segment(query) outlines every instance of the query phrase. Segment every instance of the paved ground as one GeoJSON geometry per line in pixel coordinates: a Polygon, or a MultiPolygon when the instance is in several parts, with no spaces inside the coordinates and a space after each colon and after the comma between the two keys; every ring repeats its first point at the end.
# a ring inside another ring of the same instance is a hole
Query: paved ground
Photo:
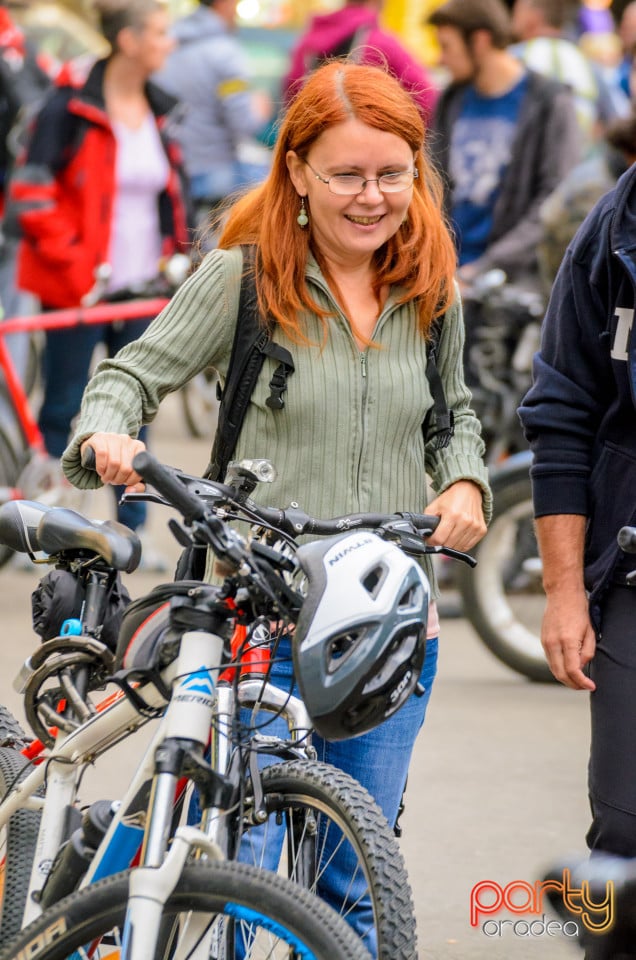
{"type": "MultiPolygon", "coordinates": [[[[469,923],[470,890],[483,879],[497,882],[502,888],[514,881],[534,882],[545,866],[562,853],[584,850],[583,839],[588,820],[585,786],[588,722],[586,698],[556,686],[533,685],[498,663],[477,639],[463,619],[443,622],[440,668],[425,729],[418,744],[409,784],[403,843],[417,907],[421,960],[532,960],[537,957],[553,960],[576,960],[578,955],[565,936],[520,936],[527,927],[503,927],[501,935],[489,936],[469,923]]],[[[0,650],[0,699],[23,718],[20,702],[11,685],[20,663],[37,646],[30,625],[29,598],[38,574],[4,569],[0,572],[0,598],[5,638],[0,650]]],[[[158,456],[196,474],[207,464],[208,442],[188,439],[175,398],[170,399],[155,426],[153,447],[158,456]]],[[[158,543],[176,559],[178,549],[165,528],[169,512],[157,507],[152,512],[152,526],[158,543]]],[[[140,595],[159,580],[156,576],[136,574],[127,583],[134,596],[140,595]]],[[[87,783],[96,796],[113,796],[113,770],[102,780],[87,783]]],[[[100,493],[92,505],[95,516],[110,512],[111,502],[100,493]]],[[[134,766],[135,754],[130,750],[127,763],[134,766]]],[[[496,919],[511,918],[503,912],[496,919]]]]}

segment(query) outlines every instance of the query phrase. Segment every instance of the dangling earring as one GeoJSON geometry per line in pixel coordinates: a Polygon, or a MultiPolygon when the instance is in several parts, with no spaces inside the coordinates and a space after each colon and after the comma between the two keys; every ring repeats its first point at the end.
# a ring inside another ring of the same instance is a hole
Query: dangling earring
{"type": "Polygon", "coordinates": [[[297,218],[297,222],[303,230],[309,223],[309,218],[306,210],[305,203],[305,198],[301,196],[301,206],[299,214],[297,218]]]}

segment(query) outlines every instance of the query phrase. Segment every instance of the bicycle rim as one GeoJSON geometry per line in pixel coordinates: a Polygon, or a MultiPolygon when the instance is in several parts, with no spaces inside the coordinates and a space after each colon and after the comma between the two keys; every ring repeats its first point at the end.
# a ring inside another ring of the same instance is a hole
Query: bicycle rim
{"type": "MultiPolygon", "coordinates": [[[[306,960],[332,960],[336,957],[354,960],[369,960],[369,956],[343,921],[323,904],[282,878],[272,876],[243,864],[197,862],[184,870],[164,909],[158,951],[147,960],[201,960],[203,938],[210,933],[211,947],[206,940],[205,957],[211,960],[278,960],[297,956],[306,960]]],[[[0,956],[4,960],[18,956],[39,960],[119,960],[123,955],[121,943],[130,872],[126,871],[73,894],[53,907],[23,931],[0,956]]]]}

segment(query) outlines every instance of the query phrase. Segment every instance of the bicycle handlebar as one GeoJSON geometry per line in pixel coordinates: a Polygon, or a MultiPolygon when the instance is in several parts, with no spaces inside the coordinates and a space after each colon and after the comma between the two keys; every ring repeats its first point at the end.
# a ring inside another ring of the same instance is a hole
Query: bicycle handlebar
{"type": "MultiPolygon", "coordinates": [[[[154,486],[160,496],[146,493],[128,495],[132,498],[150,500],[176,508],[192,528],[195,541],[208,543],[216,554],[237,563],[247,559],[249,552],[241,549],[236,537],[228,536],[226,523],[214,514],[214,508],[233,507],[239,514],[236,518],[259,524],[293,540],[304,534],[319,536],[337,535],[356,529],[372,529],[396,539],[402,549],[411,554],[441,553],[475,566],[477,562],[469,555],[448,547],[427,545],[425,541],[436,529],[440,521],[440,516],[407,512],[381,513],[358,513],[329,518],[315,518],[306,513],[295,503],[284,509],[261,506],[249,498],[245,488],[231,486],[185,474],[177,469],[161,463],[145,450],[135,456],[132,466],[141,478],[154,486]]],[[[82,464],[88,469],[95,469],[94,451],[88,446],[82,457],[82,464]]]]}
{"type": "Polygon", "coordinates": [[[165,499],[168,504],[177,508],[187,519],[200,519],[206,514],[206,499],[214,499],[232,503],[256,521],[275,528],[293,537],[308,534],[324,536],[339,534],[358,527],[377,528],[394,523],[408,525],[423,537],[430,535],[439,524],[439,516],[410,513],[359,513],[329,518],[316,518],[309,515],[295,504],[284,509],[273,507],[264,507],[247,498],[241,498],[233,488],[208,480],[188,476],[173,468],[160,463],[145,450],[134,457],[133,466],[138,474],[153,485],[165,499]],[[192,484],[198,487],[198,493],[192,493],[192,484]]]}
{"type": "Polygon", "coordinates": [[[132,465],[135,470],[143,480],[152,484],[183,516],[188,523],[204,519],[206,515],[206,506],[204,501],[199,497],[191,493],[185,485],[177,479],[173,472],[165,468],[159,461],[146,451],[141,451],[135,455],[132,465]]]}

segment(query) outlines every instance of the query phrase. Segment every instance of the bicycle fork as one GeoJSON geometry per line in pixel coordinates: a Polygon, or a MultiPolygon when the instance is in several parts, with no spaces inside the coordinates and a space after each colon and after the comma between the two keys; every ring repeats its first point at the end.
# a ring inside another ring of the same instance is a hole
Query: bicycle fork
{"type": "Polygon", "coordinates": [[[185,774],[195,781],[206,798],[206,807],[213,798],[219,806],[223,806],[224,778],[213,771],[203,758],[203,752],[208,741],[216,697],[215,673],[219,670],[223,657],[223,639],[217,635],[202,631],[186,631],[182,635],[173,692],[165,714],[165,736],[155,751],[155,771],[148,808],[148,819],[141,856],[141,865],[132,872],[128,907],[123,931],[122,960],[147,960],[155,955],[163,909],[179,878],[190,848],[193,844],[217,858],[223,857],[221,850],[196,829],[180,828],[175,836],[181,839],[167,854],[173,818],[175,792],[180,775],[185,774]]]}

